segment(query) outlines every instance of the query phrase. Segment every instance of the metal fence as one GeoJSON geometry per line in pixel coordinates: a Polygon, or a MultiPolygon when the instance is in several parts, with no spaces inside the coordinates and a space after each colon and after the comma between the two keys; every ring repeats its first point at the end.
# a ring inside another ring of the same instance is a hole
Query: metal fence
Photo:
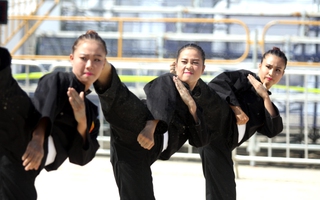
{"type": "MultiPolygon", "coordinates": [[[[274,138],[269,139],[259,134],[254,135],[250,140],[246,142],[236,149],[234,159],[236,162],[241,161],[246,161],[253,165],[257,162],[264,162],[307,164],[320,164],[320,137],[319,133],[320,125],[320,109],[318,109],[318,105],[320,98],[319,80],[320,76],[320,69],[312,68],[301,68],[299,69],[288,66],[284,76],[280,83],[272,88],[272,93],[271,97],[273,101],[278,107],[284,123],[284,131],[274,138]]],[[[135,63],[130,65],[126,62],[114,62],[121,79],[138,97],[144,98],[143,86],[147,82],[159,75],[168,71],[170,63],[135,63]]],[[[57,70],[70,71],[71,65],[67,62],[59,62],[53,63],[49,70],[51,71],[45,71],[39,62],[20,60],[13,60],[13,71],[18,73],[14,75],[24,89],[30,93],[34,91],[38,77],[45,73],[57,70]],[[28,72],[23,77],[20,72],[28,72]]],[[[100,109],[100,119],[102,125],[100,131],[99,140],[101,147],[98,152],[100,154],[109,154],[110,131],[108,123],[104,119],[100,109]]],[[[253,66],[253,63],[242,63],[237,65],[221,67],[216,67],[212,64],[207,65],[205,73],[202,78],[206,81],[211,80],[216,75],[226,69],[239,69],[245,66],[253,66]]],[[[196,149],[188,144],[185,144],[182,149],[173,156],[175,157],[189,159],[200,159],[196,149]]],[[[88,97],[100,107],[97,95],[94,93],[88,97]]],[[[257,69],[251,68],[252,72],[257,69]]]]}

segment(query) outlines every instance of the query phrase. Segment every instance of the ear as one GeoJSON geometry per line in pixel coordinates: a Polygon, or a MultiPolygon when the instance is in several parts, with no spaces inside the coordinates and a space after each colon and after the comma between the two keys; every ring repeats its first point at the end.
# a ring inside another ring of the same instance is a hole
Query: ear
{"type": "Polygon", "coordinates": [[[202,74],[203,74],[206,67],[206,65],[203,65],[202,74]]]}
{"type": "Polygon", "coordinates": [[[69,57],[70,61],[73,61],[74,57],[73,54],[70,54],[69,57]]]}
{"type": "Polygon", "coordinates": [[[107,58],[104,59],[104,63],[103,67],[105,67],[107,63],[107,58]]]}
{"type": "Polygon", "coordinates": [[[260,63],[259,62],[258,69],[261,69],[262,64],[260,63]]]}

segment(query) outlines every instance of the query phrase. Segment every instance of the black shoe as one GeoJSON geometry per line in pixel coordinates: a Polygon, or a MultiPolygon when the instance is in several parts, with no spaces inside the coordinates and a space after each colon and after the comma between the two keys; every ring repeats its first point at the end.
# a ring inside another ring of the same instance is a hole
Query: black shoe
{"type": "Polygon", "coordinates": [[[0,71],[1,71],[7,67],[10,67],[12,58],[9,52],[6,48],[0,47],[0,71]]]}

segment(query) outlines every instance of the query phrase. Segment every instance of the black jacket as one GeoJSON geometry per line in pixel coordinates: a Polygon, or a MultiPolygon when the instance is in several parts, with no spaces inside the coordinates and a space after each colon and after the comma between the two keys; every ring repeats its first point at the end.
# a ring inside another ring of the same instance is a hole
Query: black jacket
{"type": "MultiPolygon", "coordinates": [[[[266,109],[265,109],[263,100],[257,93],[247,78],[248,74],[253,75],[256,79],[260,81],[256,75],[250,71],[246,70],[239,70],[235,71],[227,71],[220,74],[207,84],[220,95],[222,99],[226,100],[230,105],[239,106],[246,114],[250,118],[246,126],[246,131],[244,136],[238,145],[237,137],[234,137],[232,143],[233,148],[240,146],[243,142],[247,140],[256,132],[258,132],[270,138],[276,136],[283,130],[283,126],[282,119],[276,106],[273,104],[275,111],[276,109],[277,116],[272,118],[266,109]]],[[[226,132],[226,128],[222,127],[222,132],[226,132]]],[[[232,124],[232,126],[236,126],[236,124],[232,124]]],[[[270,91],[268,95],[271,95],[270,91]]]]}
{"type": "MultiPolygon", "coordinates": [[[[79,93],[85,89],[85,86],[77,79],[73,73],[59,72],[53,72],[42,77],[39,82],[33,98],[33,102],[37,110],[41,113],[41,117],[48,117],[50,121],[48,128],[48,133],[52,135],[57,152],[55,160],[53,163],[45,167],[46,170],[56,170],[69,156],[69,162],[80,165],[84,165],[91,161],[94,157],[99,145],[97,138],[99,132],[100,124],[98,117],[98,107],[85,97],[86,114],[87,120],[87,134],[85,145],[83,145],[83,141],[81,136],[77,130],[77,123],[74,117],[73,110],[69,102],[67,93],[68,87],[72,87],[79,93]]],[[[90,92],[86,92],[87,95],[90,92]]]]}
{"type": "MultiPolygon", "coordinates": [[[[177,90],[173,81],[173,74],[169,73],[163,75],[162,75],[150,82],[144,87],[147,97],[147,105],[152,114],[155,119],[159,119],[165,122],[168,126],[169,140],[167,149],[161,154],[160,158],[165,160],[170,158],[172,154],[178,151],[187,140],[192,146],[199,147],[203,146],[209,143],[209,133],[208,129],[214,129],[214,126],[208,126],[208,121],[217,121],[222,117],[212,112],[208,112],[208,110],[220,110],[220,103],[225,104],[215,92],[213,92],[200,78],[195,88],[190,93],[197,105],[197,115],[201,123],[196,124],[187,106],[182,100],[178,91],[177,90]]],[[[188,85],[184,84],[188,90],[189,89],[188,85]]]]}

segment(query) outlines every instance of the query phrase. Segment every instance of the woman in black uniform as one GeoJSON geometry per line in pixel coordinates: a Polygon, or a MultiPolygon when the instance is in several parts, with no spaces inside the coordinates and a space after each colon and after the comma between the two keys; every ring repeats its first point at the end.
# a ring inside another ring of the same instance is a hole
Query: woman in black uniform
{"type": "MultiPolygon", "coordinates": [[[[59,155],[54,160],[51,164],[47,163],[45,169],[50,170],[57,169],[64,161],[68,156],[71,163],[82,165],[88,163],[94,156],[99,147],[97,139],[100,126],[98,115],[98,107],[85,97],[91,92],[90,88],[93,83],[99,77],[106,62],[105,57],[107,52],[105,43],[99,35],[94,31],[89,30],[75,41],[70,55],[70,59],[72,66],[72,72],[53,72],[45,75],[40,79],[33,98],[34,105],[41,115],[41,117],[47,120],[47,128],[48,132],[52,137],[55,148],[59,155]]],[[[31,150],[35,146],[32,142],[37,142],[34,137],[23,156],[24,164],[26,170],[33,169],[34,161],[39,161],[35,157],[29,156],[29,152],[40,152],[31,150]]]]}
{"type": "Polygon", "coordinates": [[[203,170],[206,181],[206,200],[232,200],[236,199],[236,190],[235,177],[233,169],[232,150],[239,146],[257,132],[258,132],[270,138],[279,134],[283,129],[282,119],[276,106],[271,102],[269,89],[274,85],[278,83],[284,74],[287,63],[287,59],[284,53],[280,49],[275,47],[264,54],[259,65],[259,70],[258,75],[247,70],[229,71],[222,73],[207,84],[222,97],[230,106],[229,115],[224,118],[225,123],[219,129],[221,134],[215,134],[209,145],[199,148],[199,150],[202,161],[203,170]],[[244,133],[238,132],[238,125],[245,125],[244,133]]]}
{"type": "Polygon", "coordinates": [[[9,77],[6,79],[1,79],[1,87],[5,92],[3,98],[1,95],[1,103],[5,112],[0,111],[1,123],[1,135],[0,139],[1,143],[0,183],[0,195],[1,199],[20,200],[28,199],[32,200],[37,198],[34,182],[36,177],[44,167],[47,171],[55,170],[69,157],[70,162],[80,165],[84,165],[93,159],[99,147],[97,139],[100,125],[99,123],[97,107],[84,96],[90,92],[89,88],[92,84],[99,76],[105,64],[106,48],[105,43],[95,31],[88,31],[86,34],[82,35],[75,41],[70,59],[73,67],[73,73],[57,72],[48,74],[41,78],[34,96],[33,103],[29,99],[28,95],[23,92],[12,77],[10,67],[10,62],[5,63],[6,68],[0,72],[1,77],[9,77]]]}
{"type": "Polygon", "coordinates": [[[220,102],[228,106],[218,95],[213,93],[211,90],[200,78],[205,68],[204,63],[205,57],[202,49],[198,46],[194,44],[190,44],[183,47],[178,51],[177,62],[181,73],[178,76],[179,80],[171,74],[166,74],[149,83],[145,87],[147,98],[146,103],[138,98],[132,93],[128,89],[120,80],[113,65],[107,65],[98,80],[94,85],[96,90],[99,95],[100,101],[105,118],[110,124],[111,132],[111,162],[113,166],[115,179],[118,186],[120,198],[134,200],[150,200],[155,199],[153,190],[151,166],[159,157],[162,159],[169,159],[188,139],[190,144],[198,147],[208,143],[208,135],[206,131],[206,124],[202,116],[203,110],[201,106],[206,105],[206,99],[217,99],[217,105],[210,104],[213,110],[220,102]],[[185,97],[182,92],[180,96],[180,90],[187,90],[188,93],[192,91],[192,98],[185,97]],[[189,90],[184,87],[187,86],[189,90]]]}
{"type": "Polygon", "coordinates": [[[208,143],[210,138],[207,130],[216,130],[215,125],[207,122],[215,121],[216,123],[220,123],[221,115],[228,105],[213,91],[207,85],[200,77],[205,69],[205,54],[201,47],[192,43],[184,46],[178,51],[178,55],[175,64],[175,76],[171,73],[164,74],[150,82],[144,88],[147,98],[147,105],[154,118],[166,122],[168,129],[169,142],[167,148],[160,154],[160,159],[165,160],[169,159],[171,155],[178,151],[187,140],[192,145],[196,147],[201,147],[208,143]],[[213,110],[216,112],[207,112],[213,110]]]}

